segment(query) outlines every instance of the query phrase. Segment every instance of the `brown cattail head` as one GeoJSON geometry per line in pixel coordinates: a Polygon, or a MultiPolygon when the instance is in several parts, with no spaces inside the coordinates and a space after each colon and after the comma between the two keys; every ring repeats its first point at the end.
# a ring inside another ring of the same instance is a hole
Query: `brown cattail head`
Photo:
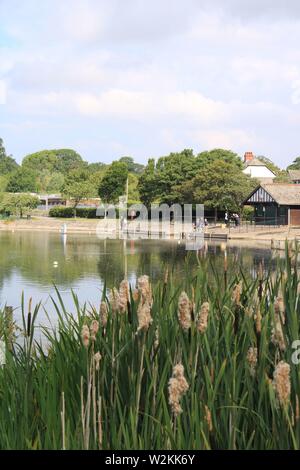
{"type": "Polygon", "coordinates": [[[85,348],[88,348],[90,340],[90,331],[87,325],[83,325],[81,333],[82,342],[85,348]]]}
{"type": "Polygon", "coordinates": [[[291,389],[290,374],[290,365],[284,361],[280,361],[277,365],[274,372],[273,377],[273,384],[277,398],[281,406],[285,406],[289,404],[290,398],[291,389]]]}
{"type": "Polygon", "coordinates": [[[286,347],[282,326],[280,322],[276,322],[273,329],[272,328],[271,340],[274,345],[279,348],[281,352],[285,351],[286,347]]]}
{"type": "Polygon", "coordinates": [[[97,320],[93,320],[91,324],[90,329],[91,340],[93,343],[96,339],[96,336],[99,330],[99,322],[97,320]]]}
{"type": "Polygon", "coordinates": [[[242,285],[242,282],[239,282],[239,283],[235,285],[232,294],[232,299],[233,303],[237,306],[240,306],[241,304],[242,285]]]}
{"type": "Polygon", "coordinates": [[[251,347],[250,347],[247,353],[247,360],[250,367],[250,373],[253,377],[255,374],[257,364],[258,352],[257,348],[251,347]]]}
{"type": "Polygon", "coordinates": [[[169,395],[169,403],[171,407],[172,413],[173,411],[175,417],[182,413],[182,409],[180,403],[183,396],[189,388],[189,386],[184,375],[184,366],[180,363],[175,365],[173,369],[173,373],[171,378],[169,381],[168,389],[169,395]]]}
{"type": "Polygon", "coordinates": [[[277,298],[274,303],[274,307],[275,317],[276,322],[280,320],[283,325],[285,324],[285,306],[284,301],[282,297],[277,297],[277,298]]]}
{"type": "Polygon", "coordinates": [[[140,330],[146,331],[148,330],[153,321],[152,317],[151,316],[151,308],[148,302],[147,301],[144,303],[140,302],[137,312],[138,322],[138,331],[142,331],[140,330]]]}
{"type": "Polygon", "coordinates": [[[146,303],[146,302],[152,307],[153,302],[151,285],[149,279],[149,277],[145,275],[138,277],[138,289],[140,293],[141,297],[141,301],[142,303],[146,303]]]}
{"type": "Polygon", "coordinates": [[[208,407],[207,406],[206,404],[205,406],[205,419],[207,423],[209,431],[210,432],[214,431],[213,430],[213,427],[211,413],[208,407]]]}
{"type": "Polygon", "coordinates": [[[182,292],[179,298],[178,305],[178,318],[180,325],[183,330],[187,330],[191,328],[191,317],[192,307],[193,309],[192,303],[185,292],[182,292]]]}
{"type": "Polygon", "coordinates": [[[126,313],[128,305],[129,302],[130,304],[130,293],[129,284],[127,280],[123,280],[120,284],[119,293],[119,309],[120,313],[126,313]]]}
{"type": "Polygon", "coordinates": [[[144,275],[138,278],[138,289],[140,300],[137,312],[138,320],[138,331],[142,330],[147,331],[152,323],[153,321],[151,314],[151,310],[153,302],[151,285],[148,276],[144,275]]]}
{"type": "Polygon", "coordinates": [[[208,302],[204,302],[201,307],[197,320],[197,329],[199,332],[203,334],[206,330],[208,325],[209,307],[209,303],[208,302]]]}
{"type": "Polygon", "coordinates": [[[169,271],[168,266],[165,271],[164,278],[164,284],[167,284],[168,282],[169,271]]]}
{"type": "Polygon", "coordinates": [[[256,309],[256,312],[254,317],[255,323],[256,332],[259,336],[261,333],[262,324],[261,326],[262,318],[259,305],[258,305],[256,309]]]}
{"type": "Polygon", "coordinates": [[[284,303],[282,298],[277,298],[274,304],[274,326],[272,330],[272,334],[271,339],[272,343],[282,351],[285,351],[286,347],[286,346],[282,325],[286,324],[285,323],[285,308],[284,303]]]}
{"type": "Polygon", "coordinates": [[[132,294],[134,302],[137,302],[139,299],[139,293],[138,289],[134,289],[132,294]]]}
{"type": "Polygon", "coordinates": [[[97,352],[97,354],[96,352],[94,356],[95,366],[96,370],[98,371],[100,366],[100,362],[102,357],[100,353],[101,352],[97,352]]]}
{"type": "Polygon", "coordinates": [[[118,311],[119,307],[119,294],[118,290],[115,287],[111,290],[110,295],[110,302],[112,313],[114,314],[118,311]]]}
{"type": "Polygon", "coordinates": [[[99,313],[100,325],[104,328],[106,328],[108,319],[108,309],[107,305],[105,301],[102,301],[100,305],[100,315],[99,313]]]}
{"type": "Polygon", "coordinates": [[[156,350],[158,349],[159,345],[159,332],[158,328],[156,328],[155,333],[154,348],[156,350]]]}

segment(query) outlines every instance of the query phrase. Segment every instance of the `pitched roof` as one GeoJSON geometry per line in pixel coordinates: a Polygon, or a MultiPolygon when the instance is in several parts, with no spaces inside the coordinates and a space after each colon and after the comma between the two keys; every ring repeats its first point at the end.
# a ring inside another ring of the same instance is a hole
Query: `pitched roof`
{"type": "Polygon", "coordinates": [[[300,180],[300,170],[288,170],[288,172],[289,176],[292,181],[299,180],[300,180]]]}
{"type": "Polygon", "coordinates": [[[300,205],[300,185],[291,183],[271,183],[267,184],[261,184],[261,186],[278,204],[283,205],[300,205]]]}
{"type": "Polygon", "coordinates": [[[266,167],[265,163],[264,163],[258,159],[257,158],[253,158],[253,159],[248,161],[245,163],[245,167],[252,166],[264,166],[266,167]]]}

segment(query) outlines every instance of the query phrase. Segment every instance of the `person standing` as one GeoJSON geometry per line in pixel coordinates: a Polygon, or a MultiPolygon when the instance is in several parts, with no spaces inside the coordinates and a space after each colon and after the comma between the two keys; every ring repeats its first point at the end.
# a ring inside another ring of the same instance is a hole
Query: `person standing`
{"type": "Polygon", "coordinates": [[[225,213],[225,223],[227,227],[228,225],[229,219],[229,215],[227,210],[225,213]]]}

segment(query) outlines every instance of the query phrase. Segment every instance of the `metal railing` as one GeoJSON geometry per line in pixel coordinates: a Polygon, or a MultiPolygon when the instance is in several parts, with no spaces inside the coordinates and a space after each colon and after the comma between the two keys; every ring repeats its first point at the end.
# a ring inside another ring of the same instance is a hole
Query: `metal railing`
{"type": "Polygon", "coordinates": [[[220,228],[222,230],[226,229],[230,232],[240,232],[263,231],[269,231],[275,228],[279,228],[287,225],[285,217],[280,217],[272,218],[268,217],[258,218],[251,220],[242,219],[232,220],[232,219],[226,223],[224,219],[220,219],[216,221],[214,217],[207,217],[206,219],[207,223],[206,228],[207,230],[220,228]]]}

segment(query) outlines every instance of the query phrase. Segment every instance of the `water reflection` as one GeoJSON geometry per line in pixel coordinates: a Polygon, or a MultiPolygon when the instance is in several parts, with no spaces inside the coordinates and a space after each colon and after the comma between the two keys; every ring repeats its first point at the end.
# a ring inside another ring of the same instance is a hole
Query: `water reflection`
{"type": "MultiPolygon", "coordinates": [[[[149,274],[153,281],[163,278],[164,271],[167,265],[177,281],[184,279],[185,268],[196,272],[197,262],[195,253],[187,253],[184,244],[174,241],[152,240],[100,240],[91,235],[58,234],[54,233],[0,232],[0,302],[2,306],[6,303],[15,307],[19,306],[23,289],[27,298],[31,296],[35,302],[41,300],[46,307],[50,304],[49,296],[54,294],[54,284],[58,287],[67,303],[71,302],[70,290],[73,289],[78,295],[81,302],[88,301],[94,304],[99,304],[104,279],[108,288],[117,284],[126,276],[134,284],[138,276],[144,273],[149,274]]],[[[210,261],[213,261],[217,269],[222,270],[226,259],[229,271],[237,271],[241,267],[254,277],[261,261],[267,269],[271,262],[275,264],[270,248],[263,246],[253,246],[220,242],[214,243],[205,241],[204,246],[198,253],[200,259],[206,260],[208,272],[210,268],[210,261]]]]}

